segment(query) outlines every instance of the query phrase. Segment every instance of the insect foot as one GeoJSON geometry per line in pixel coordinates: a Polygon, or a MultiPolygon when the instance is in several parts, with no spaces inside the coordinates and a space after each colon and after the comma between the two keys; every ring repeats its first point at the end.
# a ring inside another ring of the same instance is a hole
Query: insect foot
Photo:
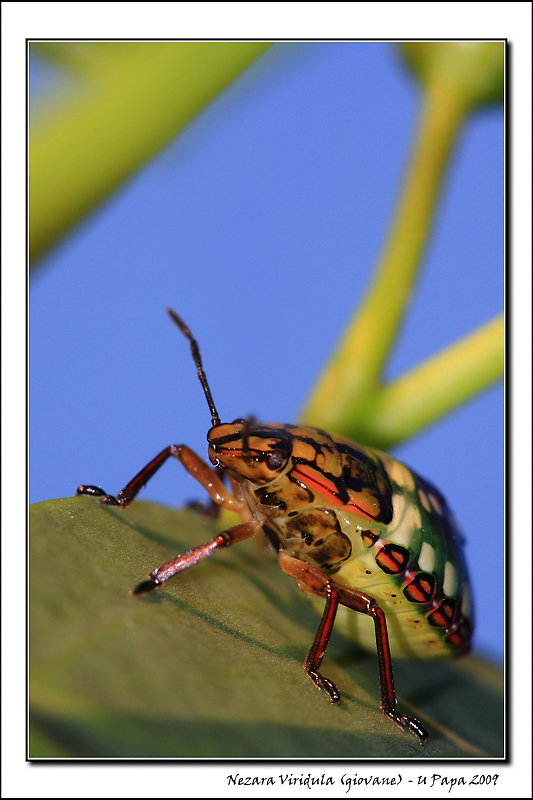
{"type": "Polygon", "coordinates": [[[114,505],[118,506],[122,505],[118,499],[104,492],[100,487],[89,485],[79,485],[76,491],[76,495],[81,495],[85,496],[98,497],[101,504],[114,505]]]}
{"type": "Polygon", "coordinates": [[[340,700],[340,695],[338,690],[334,683],[321,675],[316,671],[308,671],[306,668],[306,672],[317,687],[324,690],[328,694],[331,703],[338,703],[340,700]]]}
{"type": "Polygon", "coordinates": [[[399,727],[403,730],[411,733],[417,737],[421,745],[425,744],[428,738],[428,734],[424,727],[419,722],[419,721],[412,717],[401,715],[395,712],[384,713],[399,727]]]}
{"type": "Polygon", "coordinates": [[[137,595],[149,592],[156,588],[159,584],[159,582],[152,579],[150,579],[142,582],[137,585],[131,592],[133,595],[137,595]]]}

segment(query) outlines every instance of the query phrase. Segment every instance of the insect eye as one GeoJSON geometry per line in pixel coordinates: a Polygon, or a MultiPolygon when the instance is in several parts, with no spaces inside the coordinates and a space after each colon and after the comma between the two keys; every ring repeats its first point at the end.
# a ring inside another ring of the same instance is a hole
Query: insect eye
{"type": "Polygon", "coordinates": [[[281,450],[272,450],[266,454],[266,463],[269,469],[279,471],[284,468],[287,463],[288,459],[288,455],[281,450]]]}

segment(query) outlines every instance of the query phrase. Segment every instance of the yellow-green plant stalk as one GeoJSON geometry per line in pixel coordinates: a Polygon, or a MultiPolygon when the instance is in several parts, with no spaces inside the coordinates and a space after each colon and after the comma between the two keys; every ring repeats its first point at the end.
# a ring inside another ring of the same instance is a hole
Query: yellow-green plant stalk
{"type": "Polygon", "coordinates": [[[503,323],[501,319],[453,349],[453,355],[443,354],[391,386],[383,385],[382,374],[412,296],[431,228],[445,173],[458,135],[469,113],[478,106],[502,98],[504,43],[468,43],[407,43],[402,46],[409,63],[424,85],[425,95],[411,160],[389,235],[368,291],[331,360],[327,365],[301,415],[302,421],[336,431],[362,442],[388,448],[433,421],[497,379],[503,371],[503,323]],[[408,392],[416,393],[416,403],[404,402],[408,392]],[[458,368],[456,379],[450,380],[451,365],[458,368]],[[435,380],[439,383],[439,401],[435,402],[435,380]],[[394,401],[398,404],[391,424],[391,411],[394,401]],[[470,379],[459,387],[466,374],[470,379]],[[388,420],[381,420],[386,411],[388,420]],[[421,376],[431,376],[430,382],[421,376]]]}
{"type": "Polygon", "coordinates": [[[211,101],[271,45],[267,42],[162,42],[62,43],[36,46],[41,52],[75,70],[81,76],[80,91],[66,101],[53,103],[53,113],[38,116],[31,126],[29,161],[30,170],[29,201],[30,260],[37,259],[111,192],[163,147],[211,101]]]}

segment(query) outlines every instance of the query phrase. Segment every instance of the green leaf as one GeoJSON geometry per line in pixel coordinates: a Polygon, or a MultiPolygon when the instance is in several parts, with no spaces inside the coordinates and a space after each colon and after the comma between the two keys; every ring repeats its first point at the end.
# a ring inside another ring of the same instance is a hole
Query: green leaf
{"type": "Polygon", "coordinates": [[[502,680],[498,669],[476,658],[431,664],[395,663],[395,675],[400,707],[428,727],[431,741],[422,748],[414,737],[399,730],[380,713],[376,657],[360,652],[334,632],[323,665],[323,673],[335,681],[342,695],[339,706],[330,705],[301,669],[319,621],[306,599],[279,568],[274,555],[248,540],[185,572],[152,594],[134,598],[129,591],[153,568],[176,554],[212,537],[218,529],[190,514],[138,501],[126,510],[104,507],[87,498],[76,497],[37,504],[30,511],[30,758],[343,758],[384,757],[445,758],[502,756],[502,680]]]}

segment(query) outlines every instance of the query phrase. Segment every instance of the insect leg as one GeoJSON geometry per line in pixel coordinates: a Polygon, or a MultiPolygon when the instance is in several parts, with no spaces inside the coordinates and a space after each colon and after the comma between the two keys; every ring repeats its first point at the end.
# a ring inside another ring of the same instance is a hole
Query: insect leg
{"type": "Polygon", "coordinates": [[[254,535],[261,530],[261,524],[255,520],[239,524],[221,533],[207,542],[182,554],[177,556],[153,570],[150,574],[148,580],[142,582],[136,586],[132,593],[139,594],[151,591],[178,573],[200,562],[222,548],[230,546],[254,535]]]}
{"type": "Polygon", "coordinates": [[[400,714],[396,709],[397,702],[394,685],[392,665],[385,614],[373,599],[367,598],[371,601],[366,612],[372,616],[374,620],[381,689],[381,709],[397,726],[418,736],[420,744],[424,744],[428,737],[428,733],[420,723],[415,718],[400,714]]]}
{"type": "Polygon", "coordinates": [[[171,456],[177,458],[185,468],[205,489],[216,504],[228,509],[239,511],[246,507],[244,501],[233,496],[224,485],[220,477],[215,470],[186,445],[171,445],[162,451],[137,474],[115,497],[107,494],[100,487],[85,485],[80,485],[75,494],[99,497],[99,503],[105,504],[126,507],[136,496],[140,490],[165,462],[171,456]]]}
{"type": "Polygon", "coordinates": [[[338,594],[334,586],[331,584],[327,587],[326,604],[315,639],[304,663],[304,669],[315,684],[320,689],[324,689],[329,696],[332,703],[337,703],[340,698],[339,692],[333,682],[321,675],[318,670],[325,652],[333,626],[338,606],[338,594]]]}
{"type": "MultiPolygon", "coordinates": [[[[318,569],[307,563],[294,558],[284,553],[280,553],[279,560],[282,569],[297,580],[301,589],[315,595],[327,598],[326,606],[318,632],[306,662],[313,657],[314,647],[317,651],[317,664],[320,664],[334,620],[334,613],[329,625],[329,629],[325,634],[320,631],[327,628],[327,622],[329,599],[334,591],[336,595],[336,602],[364,614],[371,616],[374,621],[379,669],[381,696],[380,706],[383,712],[399,727],[416,735],[421,743],[425,742],[428,736],[424,728],[415,718],[403,715],[397,712],[396,707],[397,702],[396,698],[385,614],[373,598],[348,586],[334,582],[318,569]]],[[[308,671],[307,666],[303,666],[308,671]]]]}

